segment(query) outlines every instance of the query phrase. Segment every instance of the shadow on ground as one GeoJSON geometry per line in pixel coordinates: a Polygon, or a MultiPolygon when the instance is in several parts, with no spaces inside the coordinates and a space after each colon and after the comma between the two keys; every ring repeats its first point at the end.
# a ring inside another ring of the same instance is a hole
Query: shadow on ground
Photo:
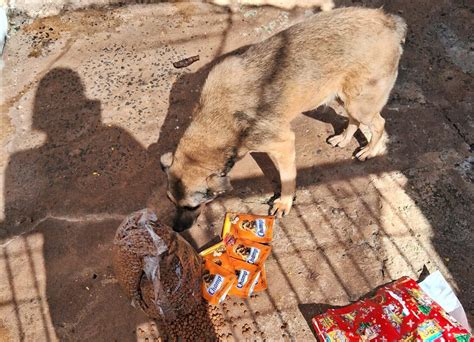
{"type": "MultiPolygon", "coordinates": [[[[144,315],[130,314],[136,310],[129,305],[128,299],[117,300],[118,286],[114,281],[109,247],[118,226],[124,216],[147,205],[149,198],[153,196],[159,198],[157,209],[162,220],[171,225],[173,221],[174,207],[166,198],[166,180],[159,167],[158,158],[164,152],[173,150],[191,119],[192,108],[199,98],[199,92],[191,93],[190,89],[201,89],[208,72],[214,65],[228,55],[224,55],[195,73],[182,75],[175,83],[171,92],[169,110],[161,130],[159,141],[146,149],[126,131],[120,128],[102,123],[100,101],[87,99],[81,78],[75,71],[65,68],[52,69],[39,82],[34,100],[33,129],[45,134],[45,141],[41,147],[15,153],[10,157],[5,174],[5,220],[0,225],[1,237],[6,238],[33,233],[41,233],[44,240],[43,251],[46,273],[46,295],[52,321],[58,335],[64,339],[89,338],[94,339],[113,338],[130,340],[135,338],[137,325],[147,319],[144,315]],[[125,326],[109,325],[110,312],[120,316],[130,317],[125,326]]],[[[243,47],[231,53],[238,54],[247,48],[243,47]]],[[[13,279],[10,279],[10,289],[14,288],[13,279]]],[[[21,330],[21,320],[18,316],[18,325],[21,330]]],[[[188,234],[187,239],[196,247],[188,234]]]]}
{"type": "MultiPolygon", "coordinates": [[[[132,340],[136,338],[136,326],[147,319],[130,306],[126,298],[118,297],[119,287],[113,280],[109,246],[121,218],[132,211],[145,207],[151,197],[165,222],[171,223],[174,210],[165,195],[166,183],[157,160],[162,153],[173,150],[191,119],[192,108],[196,103],[208,72],[224,55],[194,73],[182,75],[174,84],[169,99],[170,106],[157,143],[146,149],[122,128],[102,124],[100,101],[86,98],[80,77],[71,69],[53,69],[40,81],[36,93],[33,117],[33,128],[46,134],[43,146],[13,154],[8,162],[5,179],[5,221],[0,224],[1,237],[27,236],[33,228],[44,236],[43,252],[46,272],[46,294],[51,317],[58,336],[62,339],[109,339],[132,340]],[[111,323],[111,311],[114,316],[130,317],[122,327],[111,323]]],[[[458,171],[454,160],[447,170],[450,150],[468,156],[472,137],[463,123],[473,119],[466,100],[472,92],[472,75],[454,62],[437,36],[443,33],[433,22],[447,22],[460,32],[468,19],[466,5],[458,4],[455,8],[443,1],[423,1],[415,3],[404,1],[385,5],[388,12],[402,11],[410,28],[398,84],[415,84],[425,96],[422,104],[418,98],[410,98],[402,87],[397,87],[384,113],[387,120],[386,128],[391,138],[388,156],[361,163],[349,159],[339,162],[320,163],[298,169],[298,187],[344,180],[352,195],[360,195],[350,181],[360,177],[400,170],[408,180],[404,189],[417,205],[431,225],[433,232],[432,242],[438,254],[447,260],[446,265],[462,292],[459,297],[472,318],[474,308],[472,279],[474,259],[472,241],[472,179],[466,180],[458,171]],[[436,160],[419,160],[421,156],[431,153],[436,160]]],[[[266,176],[235,180],[233,184],[235,190],[227,196],[242,198],[253,193],[241,193],[242,188],[278,190],[277,177],[268,158],[256,154],[256,160],[266,176]]],[[[320,121],[333,124],[335,130],[340,130],[345,121],[331,112],[318,111],[307,114],[320,121]]],[[[349,279],[342,279],[313,236],[315,248],[330,267],[350,298],[349,279]]],[[[314,305],[296,296],[305,318],[315,316],[314,305]]],[[[366,216],[381,227],[380,213],[364,202],[366,216]]],[[[353,261],[355,271],[361,275],[368,288],[372,283],[357,261],[353,261]]],[[[297,221],[310,232],[310,223],[305,221],[296,204],[297,221]]],[[[367,6],[380,7],[382,1],[363,1],[367,6]]],[[[409,237],[416,240],[417,235],[405,221],[409,237]]],[[[290,240],[292,235],[282,221],[281,230],[290,240]]],[[[392,205],[379,193],[379,203],[388,206],[392,205]]],[[[389,245],[397,247],[382,228],[389,245]]],[[[314,203],[324,204],[323,199],[313,197],[314,203]]],[[[307,270],[312,268],[298,254],[307,270]]],[[[390,280],[390,274],[383,274],[380,279],[390,280]]],[[[275,261],[282,271],[279,259],[275,255],[275,261]]],[[[291,289],[292,279],[285,278],[291,289]]],[[[328,186],[336,198],[339,194],[328,186]]]]}
{"type": "Polygon", "coordinates": [[[2,224],[2,233],[11,236],[29,233],[34,224],[34,233],[41,232],[44,240],[43,251],[46,273],[46,294],[52,320],[59,336],[66,339],[85,338],[97,338],[101,335],[132,338],[137,323],[134,319],[137,315],[130,315],[132,309],[126,299],[117,300],[118,286],[109,280],[112,276],[109,247],[121,217],[145,205],[155,181],[153,162],[148,153],[129,133],[118,127],[104,125],[101,120],[101,101],[86,99],[81,78],[72,70],[64,68],[50,70],[39,82],[34,101],[33,128],[47,135],[44,144],[40,147],[16,153],[10,157],[5,176],[5,220],[2,224]],[[110,311],[132,317],[126,326],[103,325],[109,318],[110,311]],[[98,335],[86,336],[94,329],[98,335]]]}

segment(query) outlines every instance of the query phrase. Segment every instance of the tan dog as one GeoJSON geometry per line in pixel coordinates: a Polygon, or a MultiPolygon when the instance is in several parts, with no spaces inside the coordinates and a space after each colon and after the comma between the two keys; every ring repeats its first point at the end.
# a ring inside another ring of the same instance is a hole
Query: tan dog
{"type": "Polygon", "coordinates": [[[176,230],[189,227],[198,215],[200,206],[231,188],[227,174],[235,162],[251,151],[266,152],[279,170],[281,181],[281,197],[274,202],[271,212],[280,217],[290,212],[295,191],[296,168],[295,161],[295,136],[289,124],[298,114],[325,104],[330,104],[336,99],[342,101],[349,120],[348,126],[343,133],[328,140],[332,146],[344,146],[349,143],[360,123],[367,125],[373,134],[370,142],[357,153],[356,157],[361,160],[373,157],[379,152],[385,122],[379,113],[386,103],[397,76],[399,61],[406,32],[406,25],[403,19],[397,16],[386,14],[381,9],[344,8],[318,14],[251,47],[241,55],[229,57],[212,69],[203,87],[199,104],[192,121],[179,143],[174,155],[167,153],[161,157],[162,166],[168,176],[168,197],[181,209],[176,230]]]}

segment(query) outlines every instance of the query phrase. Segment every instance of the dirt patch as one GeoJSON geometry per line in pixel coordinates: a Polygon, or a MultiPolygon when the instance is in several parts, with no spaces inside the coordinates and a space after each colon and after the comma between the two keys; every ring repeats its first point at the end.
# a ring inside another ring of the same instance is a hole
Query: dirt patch
{"type": "Polygon", "coordinates": [[[120,21],[113,13],[113,11],[104,11],[93,9],[87,9],[74,12],[69,12],[63,15],[57,15],[38,19],[22,27],[23,31],[31,36],[31,49],[27,57],[37,57],[42,56],[51,44],[55,42],[63,35],[73,34],[75,36],[79,34],[89,34],[89,35],[120,26],[120,21]]]}

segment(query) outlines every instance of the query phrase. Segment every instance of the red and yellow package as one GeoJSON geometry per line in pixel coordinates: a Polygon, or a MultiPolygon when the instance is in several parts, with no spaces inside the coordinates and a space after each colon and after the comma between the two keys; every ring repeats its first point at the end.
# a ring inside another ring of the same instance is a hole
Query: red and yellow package
{"type": "Polygon", "coordinates": [[[227,213],[225,218],[222,236],[225,236],[230,233],[239,237],[261,243],[268,243],[272,242],[273,232],[274,217],[272,216],[255,215],[238,213],[227,213]]]}
{"type": "Polygon", "coordinates": [[[211,304],[217,304],[223,301],[234,284],[236,282],[237,278],[234,272],[230,271],[214,262],[209,260],[204,260],[204,267],[202,277],[202,293],[204,298],[211,304]]]}
{"type": "Polygon", "coordinates": [[[266,275],[265,265],[264,264],[261,268],[260,276],[259,277],[256,284],[253,292],[260,292],[266,289],[267,289],[268,285],[266,275]]]}
{"type": "Polygon", "coordinates": [[[235,295],[239,297],[246,298],[251,295],[258,280],[260,275],[259,267],[253,265],[241,260],[230,258],[231,262],[237,276],[237,280],[232,287],[229,293],[232,295],[235,295]]]}
{"type": "Polygon", "coordinates": [[[425,293],[415,281],[407,277],[403,277],[390,284],[378,289],[375,296],[361,300],[346,307],[334,309],[328,309],[325,313],[315,316],[312,320],[319,341],[425,341],[429,342],[442,341],[474,341],[472,335],[450,316],[433,300],[425,293]]]}
{"type": "Polygon", "coordinates": [[[230,257],[237,259],[242,260],[250,264],[254,264],[258,266],[262,266],[264,262],[269,255],[271,251],[271,247],[266,245],[261,244],[254,241],[244,239],[236,237],[231,234],[227,234],[224,239],[224,243],[226,246],[226,250],[230,257]]]}

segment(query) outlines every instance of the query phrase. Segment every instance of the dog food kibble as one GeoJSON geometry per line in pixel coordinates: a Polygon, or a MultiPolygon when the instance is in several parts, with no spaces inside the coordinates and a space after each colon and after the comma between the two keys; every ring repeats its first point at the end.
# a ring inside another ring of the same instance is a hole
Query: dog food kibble
{"type": "Polygon", "coordinates": [[[125,219],[116,232],[113,251],[115,273],[119,282],[131,300],[133,305],[139,307],[152,318],[159,319],[174,319],[179,316],[190,314],[201,301],[200,291],[201,273],[201,262],[194,250],[188,243],[171,229],[158,221],[155,213],[146,209],[134,213],[125,219]]]}
{"type": "Polygon", "coordinates": [[[194,309],[194,310],[186,315],[179,316],[174,320],[162,322],[160,329],[165,341],[219,341],[225,327],[224,318],[219,308],[201,301],[194,309]]]}

